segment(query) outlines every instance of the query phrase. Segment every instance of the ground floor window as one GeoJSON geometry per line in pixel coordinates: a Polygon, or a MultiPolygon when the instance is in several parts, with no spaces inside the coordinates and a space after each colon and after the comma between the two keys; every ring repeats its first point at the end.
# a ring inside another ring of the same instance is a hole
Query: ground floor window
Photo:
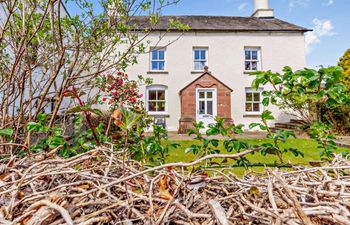
{"type": "Polygon", "coordinates": [[[167,87],[162,85],[151,85],[153,86],[148,86],[146,90],[146,108],[148,112],[153,113],[164,113],[166,112],[167,104],[166,99],[167,91],[167,87]]]}
{"type": "Polygon", "coordinates": [[[245,93],[245,112],[248,113],[260,113],[262,112],[261,95],[262,89],[255,90],[255,89],[250,88],[246,88],[245,93]]]}

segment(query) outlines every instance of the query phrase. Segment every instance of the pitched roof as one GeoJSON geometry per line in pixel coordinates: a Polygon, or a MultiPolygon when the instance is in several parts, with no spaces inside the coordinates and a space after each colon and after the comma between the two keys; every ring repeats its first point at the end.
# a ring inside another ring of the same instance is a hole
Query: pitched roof
{"type": "MultiPolygon", "coordinates": [[[[169,20],[171,19],[181,21],[182,23],[190,25],[190,31],[222,31],[226,32],[233,31],[242,31],[240,32],[249,31],[283,31],[306,32],[311,30],[274,18],[241,17],[223,16],[161,16],[159,22],[155,27],[151,27],[149,21],[149,17],[145,16],[135,16],[130,19],[131,24],[136,26],[138,30],[143,30],[147,28],[156,31],[162,31],[169,30],[169,20]]],[[[170,31],[175,31],[178,29],[170,28],[170,31]]]]}
{"type": "Polygon", "coordinates": [[[205,72],[197,78],[195,79],[179,91],[180,96],[182,94],[182,90],[183,91],[189,87],[190,86],[197,81],[201,79],[206,75],[208,75],[218,82],[219,83],[220,83],[224,86],[229,90],[232,92],[234,90],[232,89],[224,83],[214,76],[209,72],[205,72]]]}

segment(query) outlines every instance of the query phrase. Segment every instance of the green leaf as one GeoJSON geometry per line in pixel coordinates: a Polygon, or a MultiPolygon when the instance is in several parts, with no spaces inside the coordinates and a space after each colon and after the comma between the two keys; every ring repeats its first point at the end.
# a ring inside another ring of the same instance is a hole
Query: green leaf
{"type": "Polygon", "coordinates": [[[37,123],[35,122],[28,122],[26,128],[28,132],[32,131],[32,130],[36,129],[37,125],[37,123]]]}
{"type": "Polygon", "coordinates": [[[214,147],[218,147],[219,144],[219,140],[215,139],[213,139],[212,138],[211,143],[214,147]]]}
{"type": "Polygon", "coordinates": [[[249,125],[249,129],[252,129],[256,127],[262,125],[259,123],[252,123],[250,124],[249,125]]]}
{"type": "Polygon", "coordinates": [[[12,130],[14,129],[8,128],[4,128],[6,129],[1,129],[0,132],[0,136],[12,136],[14,131],[12,130]]]}
{"type": "Polygon", "coordinates": [[[270,101],[269,97],[267,97],[263,99],[262,103],[264,106],[268,106],[270,101]]]}
{"type": "Polygon", "coordinates": [[[274,120],[274,118],[271,111],[266,110],[264,111],[263,112],[261,116],[262,119],[265,120],[274,120]]]}
{"type": "Polygon", "coordinates": [[[50,115],[41,113],[37,115],[37,117],[38,121],[42,122],[46,122],[49,118],[49,116],[50,115]]]}

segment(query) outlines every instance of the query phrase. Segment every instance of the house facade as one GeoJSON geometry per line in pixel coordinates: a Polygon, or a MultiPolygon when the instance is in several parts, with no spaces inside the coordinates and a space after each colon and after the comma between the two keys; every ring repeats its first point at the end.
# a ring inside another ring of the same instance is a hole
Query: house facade
{"type": "MultiPolygon", "coordinates": [[[[216,116],[223,118],[228,122],[248,125],[253,122],[260,121],[260,115],[264,109],[261,103],[262,99],[261,93],[263,89],[255,90],[250,87],[254,78],[251,73],[258,70],[264,70],[281,71],[286,64],[296,70],[306,67],[306,56],[304,35],[308,30],[273,17],[273,10],[269,8],[268,0],[255,0],[255,10],[252,16],[246,17],[212,16],[167,16],[161,17],[159,24],[153,28],[151,33],[147,38],[150,53],[140,55],[137,64],[128,68],[127,72],[131,78],[135,78],[139,75],[152,78],[154,84],[142,88],[148,114],[165,122],[166,128],[170,131],[177,131],[184,134],[194,121],[203,121],[205,125],[211,124],[216,116]],[[175,19],[191,26],[189,32],[181,33],[175,30],[168,30],[168,19],[175,19]]],[[[290,119],[288,115],[274,107],[269,108],[274,114],[277,121],[284,122],[290,119]]],[[[135,17],[133,21],[143,28],[147,23],[147,17],[135,17]]]]}

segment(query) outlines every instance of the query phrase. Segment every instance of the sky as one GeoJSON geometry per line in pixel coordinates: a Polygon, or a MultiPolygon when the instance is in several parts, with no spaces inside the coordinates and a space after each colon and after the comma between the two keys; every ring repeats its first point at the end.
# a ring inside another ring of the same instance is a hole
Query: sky
{"type": "MultiPolygon", "coordinates": [[[[313,31],[306,33],[307,61],[307,66],[314,68],[320,66],[336,65],[339,59],[346,50],[350,48],[350,0],[270,0],[270,7],[274,9],[274,13],[275,17],[306,28],[313,29],[313,31]]],[[[181,0],[178,4],[165,7],[162,13],[164,15],[205,15],[228,16],[250,16],[253,11],[253,0],[181,0]]]]}

